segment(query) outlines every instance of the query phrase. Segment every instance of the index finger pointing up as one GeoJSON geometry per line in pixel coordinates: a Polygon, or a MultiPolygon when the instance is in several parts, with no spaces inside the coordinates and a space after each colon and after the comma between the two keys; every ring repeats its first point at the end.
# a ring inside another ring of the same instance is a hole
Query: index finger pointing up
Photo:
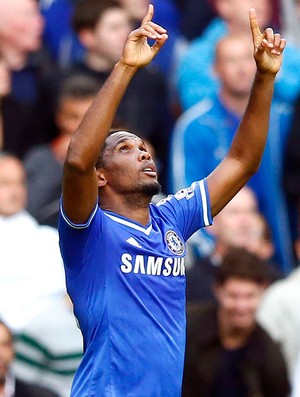
{"type": "Polygon", "coordinates": [[[249,11],[249,17],[250,25],[252,36],[253,41],[255,44],[255,39],[257,36],[261,37],[262,35],[262,34],[259,28],[256,17],[256,12],[254,8],[250,8],[249,11]]]}
{"type": "Polygon", "coordinates": [[[142,25],[146,24],[147,23],[152,20],[154,12],[154,6],[151,4],[149,4],[148,10],[146,15],[145,16],[142,21],[142,25]]]}

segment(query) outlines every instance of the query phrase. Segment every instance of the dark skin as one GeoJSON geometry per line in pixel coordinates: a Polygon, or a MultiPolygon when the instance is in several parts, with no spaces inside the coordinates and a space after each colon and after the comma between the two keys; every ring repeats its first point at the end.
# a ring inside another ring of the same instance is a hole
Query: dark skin
{"type": "Polygon", "coordinates": [[[104,153],[104,160],[105,166],[98,170],[98,182],[101,199],[101,208],[115,212],[130,218],[139,211],[143,214],[148,205],[153,195],[159,192],[160,186],[157,180],[157,172],[155,164],[144,143],[140,138],[133,134],[124,131],[113,134],[107,140],[108,146],[104,153]],[[123,208],[127,209],[123,212],[120,212],[123,208]],[[105,190],[105,194],[101,193],[105,190]],[[115,210],[119,207],[119,211],[115,210]]]}
{"type": "MultiPolygon", "coordinates": [[[[167,31],[152,21],[154,9],[150,3],[147,14],[143,20],[141,26],[129,35],[121,58],[97,95],[74,136],[72,137],[64,167],[63,186],[63,205],[66,214],[73,223],[85,223],[94,209],[99,195],[101,208],[117,213],[143,225],[149,223],[149,206],[152,186],[157,185],[157,176],[153,161],[142,140],[132,134],[126,132],[113,134],[107,139],[103,166],[96,170],[95,166],[100,150],[106,139],[110,129],[118,106],[132,78],[138,69],[147,65],[159,51],[167,39],[167,31]],[[153,46],[148,45],[147,38],[155,41],[153,46]]],[[[258,169],[266,142],[271,104],[275,77],[280,68],[282,60],[282,53],[285,47],[285,40],[268,28],[262,34],[257,24],[255,10],[250,8],[249,15],[257,71],[249,103],[227,156],[207,178],[212,216],[216,216],[258,169]]]]}

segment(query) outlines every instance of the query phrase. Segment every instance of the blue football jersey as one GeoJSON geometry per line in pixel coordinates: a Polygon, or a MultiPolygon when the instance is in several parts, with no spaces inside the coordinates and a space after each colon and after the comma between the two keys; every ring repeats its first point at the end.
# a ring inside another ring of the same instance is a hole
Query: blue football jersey
{"type": "Polygon", "coordinates": [[[205,179],[162,200],[156,204],[150,204],[150,223],[144,226],[117,214],[102,210],[97,206],[86,225],[75,225],[64,215],[62,207],[59,224],[60,246],[65,266],[67,290],[74,304],[74,311],[83,335],[84,347],[84,356],[75,376],[71,396],[76,397],[106,396],[123,397],[176,397],[181,395],[181,389],[185,344],[185,242],[196,230],[212,223],[206,180],[205,179]]]}

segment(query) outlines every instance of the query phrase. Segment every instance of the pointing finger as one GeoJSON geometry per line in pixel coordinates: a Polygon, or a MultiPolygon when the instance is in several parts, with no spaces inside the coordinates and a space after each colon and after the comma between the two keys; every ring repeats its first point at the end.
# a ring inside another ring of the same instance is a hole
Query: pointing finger
{"type": "Polygon", "coordinates": [[[152,4],[149,4],[147,13],[143,19],[141,25],[145,24],[151,21],[153,17],[154,12],[154,8],[152,4]]]}
{"type": "Polygon", "coordinates": [[[251,30],[253,42],[255,43],[255,38],[256,40],[257,36],[261,37],[262,35],[257,22],[255,9],[254,8],[250,8],[249,11],[249,18],[251,30]]]}

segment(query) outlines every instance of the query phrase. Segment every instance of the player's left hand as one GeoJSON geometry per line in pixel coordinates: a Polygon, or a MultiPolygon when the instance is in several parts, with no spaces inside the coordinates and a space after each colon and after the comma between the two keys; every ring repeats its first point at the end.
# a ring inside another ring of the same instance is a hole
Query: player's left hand
{"type": "Polygon", "coordinates": [[[258,71],[264,73],[277,74],[280,69],[282,61],[282,56],[284,49],[286,45],[286,40],[278,33],[274,33],[273,28],[266,28],[262,34],[259,28],[256,17],[255,9],[251,8],[249,11],[249,17],[253,43],[254,47],[254,59],[255,59],[258,71]]]}

